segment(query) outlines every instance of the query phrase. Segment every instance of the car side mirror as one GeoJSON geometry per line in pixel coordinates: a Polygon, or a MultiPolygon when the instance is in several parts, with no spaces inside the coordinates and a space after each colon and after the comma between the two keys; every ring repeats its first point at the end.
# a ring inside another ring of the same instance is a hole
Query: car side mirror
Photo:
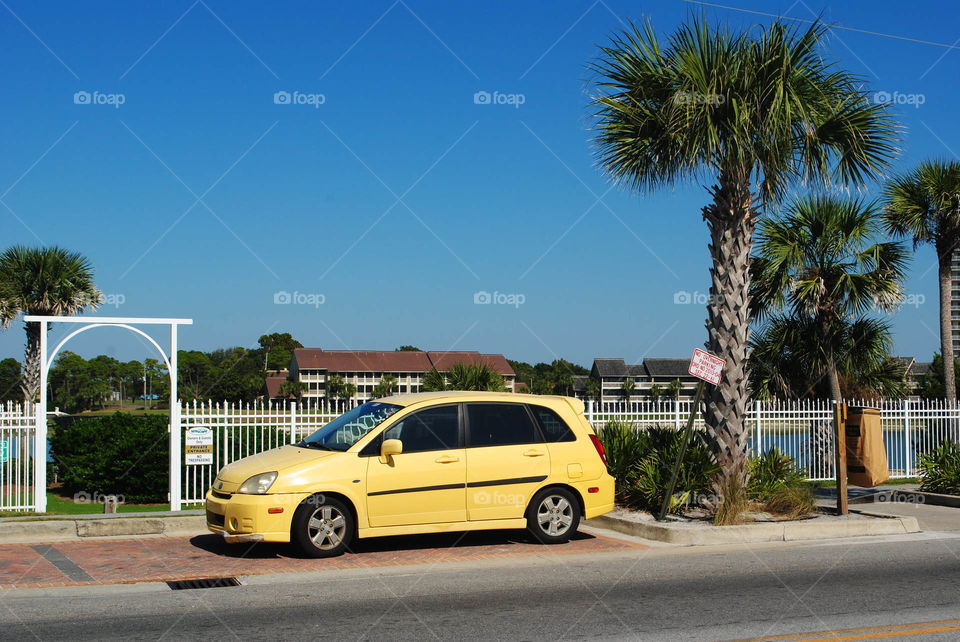
{"type": "Polygon", "coordinates": [[[386,464],[390,463],[392,456],[401,454],[403,451],[403,445],[401,440],[397,439],[387,439],[382,442],[380,453],[380,462],[386,464]]]}

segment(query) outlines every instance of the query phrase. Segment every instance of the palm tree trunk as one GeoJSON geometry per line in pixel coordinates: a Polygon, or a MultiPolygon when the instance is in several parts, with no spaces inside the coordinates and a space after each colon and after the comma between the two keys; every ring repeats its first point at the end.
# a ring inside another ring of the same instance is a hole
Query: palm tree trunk
{"type": "Polygon", "coordinates": [[[957,397],[956,393],[955,360],[953,347],[952,328],[951,295],[952,287],[951,266],[953,251],[940,252],[938,247],[940,335],[941,349],[944,368],[944,386],[946,399],[952,403],[957,397]]]}
{"type": "Polygon", "coordinates": [[[40,364],[41,360],[40,349],[40,327],[38,322],[24,322],[27,339],[24,364],[21,380],[21,387],[26,402],[34,402],[39,399],[40,379],[40,364]]]}
{"type": "Polygon", "coordinates": [[[722,173],[719,183],[712,188],[713,202],[702,211],[711,233],[711,256],[713,262],[707,324],[708,336],[707,349],[726,361],[720,384],[714,387],[705,412],[707,432],[714,454],[721,469],[720,488],[743,487],[747,479],[748,437],[744,422],[748,400],[747,344],[749,336],[749,267],[755,224],[752,195],[746,173],[742,173],[739,181],[722,173]]]}
{"type": "Polygon", "coordinates": [[[835,401],[842,401],[842,393],[839,380],[838,368],[835,364],[832,355],[830,358],[830,363],[828,366],[827,375],[829,382],[831,398],[835,401]]]}

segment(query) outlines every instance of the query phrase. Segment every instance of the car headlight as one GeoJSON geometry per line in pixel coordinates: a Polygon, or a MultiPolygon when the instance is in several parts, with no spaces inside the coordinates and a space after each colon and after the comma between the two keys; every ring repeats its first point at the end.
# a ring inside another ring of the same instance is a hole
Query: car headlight
{"type": "Polygon", "coordinates": [[[274,471],[255,475],[247,479],[239,488],[236,492],[244,494],[265,494],[276,480],[278,473],[274,471]]]}

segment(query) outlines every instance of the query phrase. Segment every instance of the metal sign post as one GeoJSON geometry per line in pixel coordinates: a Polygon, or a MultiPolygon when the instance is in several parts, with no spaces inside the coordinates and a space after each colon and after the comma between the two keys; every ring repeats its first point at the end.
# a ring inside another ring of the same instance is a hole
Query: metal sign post
{"type": "Polygon", "coordinates": [[[835,470],[837,497],[837,514],[846,516],[849,512],[848,502],[847,458],[846,447],[846,434],[847,404],[843,402],[835,402],[834,407],[835,463],[835,470]]]}
{"type": "Polygon", "coordinates": [[[720,382],[725,360],[699,349],[696,349],[687,371],[700,380],[696,389],[695,398],[691,407],[687,422],[682,434],[680,447],[673,468],[660,510],[656,517],[658,521],[663,521],[669,509],[669,504],[674,492],[687,447],[692,433],[695,418],[700,406],[706,381],[715,386],[720,382]]]}

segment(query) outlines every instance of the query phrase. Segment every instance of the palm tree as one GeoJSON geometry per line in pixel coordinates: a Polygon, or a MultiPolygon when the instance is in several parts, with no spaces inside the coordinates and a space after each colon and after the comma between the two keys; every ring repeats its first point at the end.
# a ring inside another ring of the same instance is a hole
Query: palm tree
{"type": "Polygon", "coordinates": [[[894,340],[888,323],[875,319],[861,318],[854,321],[840,320],[830,332],[831,344],[825,344],[815,320],[809,315],[788,315],[773,315],[751,339],[751,389],[755,398],[822,398],[831,395],[829,379],[821,374],[828,370],[831,351],[836,360],[840,387],[844,398],[901,398],[907,393],[904,367],[889,357],[894,340]]]}
{"type": "Polygon", "coordinates": [[[649,394],[653,402],[657,402],[663,394],[663,387],[659,383],[655,383],[651,385],[649,390],[649,394]]]}
{"type": "MultiPolygon", "coordinates": [[[[960,243],[960,161],[927,161],[912,171],[890,180],[884,190],[885,214],[888,230],[895,235],[911,237],[915,246],[926,243],[932,244],[938,256],[940,333],[941,353],[944,363],[953,364],[955,360],[952,339],[951,314],[951,260],[960,243]]],[[[957,398],[955,369],[947,366],[944,370],[945,397],[951,401],[957,398]]]]}
{"type": "MultiPolygon", "coordinates": [[[[23,246],[13,246],[0,254],[0,323],[6,328],[20,315],[71,315],[80,313],[87,309],[95,310],[101,302],[102,294],[94,285],[94,270],[86,258],[80,254],[55,246],[39,248],[23,246]]],[[[25,323],[27,339],[22,385],[25,400],[34,401],[39,397],[40,377],[40,328],[38,323],[25,323]]]]}
{"type": "Polygon", "coordinates": [[[668,384],[668,388],[673,395],[676,400],[678,400],[681,394],[683,389],[683,385],[680,379],[675,379],[668,384]]]}
{"type": "Polygon", "coordinates": [[[434,369],[426,373],[421,385],[421,390],[428,391],[456,390],[461,391],[506,391],[505,379],[488,365],[484,364],[473,364],[455,363],[451,367],[448,373],[442,373],[434,369]]]}
{"type": "Polygon", "coordinates": [[[291,380],[287,380],[282,382],[278,389],[278,395],[284,398],[292,398],[299,401],[308,388],[307,384],[301,381],[291,380]]]}
{"type": "Polygon", "coordinates": [[[588,380],[586,386],[586,392],[587,396],[597,401],[600,401],[602,397],[602,384],[600,380],[591,377],[588,380]]]}
{"type": "MultiPolygon", "coordinates": [[[[789,309],[789,319],[776,318],[777,325],[787,324],[793,332],[802,330],[811,334],[793,340],[793,346],[815,353],[802,356],[814,374],[827,378],[831,399],[842,400],[840,376],[844,360],[857,358],[863,348],[851,336],[851,330],[867,326],[863,315],[874,309],[893,311],[902,299],[902,286],[908,253],[901,243],[879,240],[882,232],[881,213],[877,205],[859,200],[826,196],[808,196],[792,201],[780,216],[763,220],[758,229],[757,252],[751,267],[752,281],[751,295],[758,320],[789,309]]],[[[886,350],[890,344],[879,341],[875,345],[886,350]]]]}
{"type": "Polygon", "coordinates": [[[632,396],[635,390],[635,384],[634,380],[630,378],[626,378],[621,384],[620,389],[621,394],[624,398],[625,402],[629,405],[632,396]]]}
{"type": "Polygon", "coordinates": [[[592,67],[597,76],[598,162],[612,180],[637,191],[671,185],[683,180],[713,180],[710,203],[701,210],[711,236],[712,278],[708,308],[708,349],[727,361],[723,376],[705,410],[708,435],[722,473],[721,486],[742,486],[747,474],[747,438],[744,421],[748,397],[746,364],[749,333],[749,266],[754,228],[766,205],[780,200],[790,184],[798,180],[860,184],[878,175],[896,152],[897,128],[884,105],[871,102],[861,80],[827,61],[821,46],[828,27],[817,21],[804,31],[777,21],[756,33],[735,33],[694,20],[662,43],[650,25],[631,27],[603,48],[592,67]]]}
{"type": "Polygon", "coordinates": [[[383,375],[379,383],[373,388],[373,396],[378,398],[389,396],[397,386],[398,382],[397,378],[391,375],[383,375]]]}

